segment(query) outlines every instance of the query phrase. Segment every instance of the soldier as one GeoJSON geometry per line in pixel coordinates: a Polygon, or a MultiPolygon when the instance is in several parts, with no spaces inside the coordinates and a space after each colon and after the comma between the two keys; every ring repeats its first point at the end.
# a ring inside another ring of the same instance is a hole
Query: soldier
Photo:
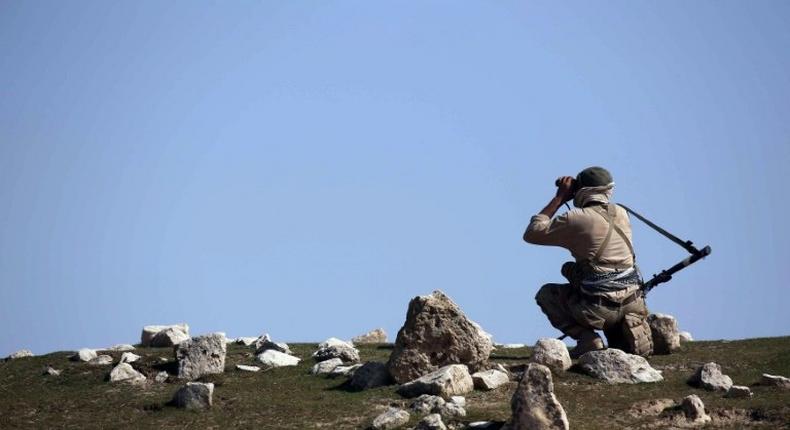
{"type": "Polygon", "coordinates": [[[570,353],[575,359],[586,352],[605,348],[603,342],[595,330],[603,330],[610,347],[615,347],[630,353],[646,356],[652,354],[652,338],[646,318],[648,313],[641,287],[641,276],[635,262],[630,224],[627,211],[611,202],[614,184],[611,174],[603,167],[590,167],[580,172],[575,179],[568,176],[558,178],[556,195],[540,213],[532,217],[523,237],[527,243],[564,247],[570,251],[576,262],[564,263],[560,272],[570,282],[566,284],[547,284],[541,287],[535,298],[552,325],[577,341],[577,345],[570,353]],[[552,219],[561,205],[572,199],[575,208],[552,219]]]}

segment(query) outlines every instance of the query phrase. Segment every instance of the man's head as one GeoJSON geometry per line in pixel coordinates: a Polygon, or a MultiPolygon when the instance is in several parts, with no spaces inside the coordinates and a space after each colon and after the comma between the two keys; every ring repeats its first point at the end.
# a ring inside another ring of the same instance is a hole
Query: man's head
{"type": "Polygon", "coordinates": [[[601,167],[596,166],[583,169],[577,176],[574,185],[575,190],[574,195],[574,206],[581,208],[593,202],[606,203],[610,201],[614,184],[612,176],[607,170],[601,167]]]}
{"type": "Polygon", "coordinates": [[[609,171],[602,167],[595,166],[589,167],[581,171],[576,178],[576,189],[587,187],[595,187],[606,186],[613,183],[613,179],[609,171]]]}

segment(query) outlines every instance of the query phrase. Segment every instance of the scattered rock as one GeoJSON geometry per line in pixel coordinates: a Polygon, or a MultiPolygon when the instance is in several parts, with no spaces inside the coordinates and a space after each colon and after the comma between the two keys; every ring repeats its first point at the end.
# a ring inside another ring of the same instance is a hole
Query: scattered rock
{"type": "Polygon", "coordinates": [[[5,359],[7,360],[11,360],[28,357],[33,357],[34,355],[30,350],[26,349],[22,349],[11,354],[5,359]]]}
{"type": "Polygon", "coordinates": [[[329,360],[323,361],[318,363],[313,366],[310,373],[315,375],[319,375],[330,374],[334,369],[343,364],[343,361],[339,358],[334,358],[329,360]]]}
{"type": "Polygon", "coordinates": [[[398,393],[406,397],[414,397],[424,394],[438,395],[447,398],[455,395],[464,394],[472,391],[474,387],[473,381],[468,369],[465,365],[455,364],[443,367],[435,371],[402,385],[398,389],[398,393]]]}
{"type": "Polygon", "coordinates": [[[250,346],[254,344],[259,338],[253,337],[238,337],[233,340],[233,343],[240,345],[246,346],[250,346]]]}
{"type": "Polygon", "coordinates": [[[92,360],[98,356],[95,350],[87,348],[82,348],[74,355],[69,358],[73,361],[77,361],[88,362],[92,360]]]}
{"type": "Polygon", "coordinates": [[[146,377],[141,373],[137,371],[128,363],[120,363],[110,372],[109,379],[110,382],[122,382],[134,384],[141,384],[146,381],[146,377]]]}
{"type": "Polygon", "coordinates": [[[783,376],[767,374],[762,374],[760,384],[767,386],[775,386],[787,389],[790,389],[790,378],[788,378],[783,376]]]}
{"type": "Polygon", "coordinates": [[[725,395],[725,397],[730,398],[751,398],[753,395],[749,387],[745,386],[732,385],[729,389],[725,395]]]}
{"type": "Polygon", "coordinates": [[[553,390],[553,383],[550,369],[542,364],[530,363],[527,368],[511,400],[512,415],[511,430],[558,430],[569,430],[569,424],[564,409],[555,396],[553,390]]]}
{"type": "Polygon", "coordinates": [[[206,409],[212,406],[212,399],[214,387],[214,383],[188,382],[185,386],[181,387],[174,395],[173,402],[176,407],[193,410],[206,409]]]}
{"type": "Polygon", "coordinates": [[[258,360],[267,367],[274,367],[295,366],[299,364],[300,358],[274,350],[267,350],[257,356],[258,360]]]}
{"type": "Polygon", "coordinates": [[[673,400],[664,398],[662,399],[652,399],[638,402],[633,404],[629,410],[629,415],[635,418],[640,418],[652,416],[657,416],[667,409],[676,407],[677,403],[673,400]]]}
{"type": "Polygon", "coordinates": [[[694,374],[688,381],[691,385],[711,391],[728,391],[732,385],[732,381],[730,377],[722,373],[720,365],[714,362],[709,362],[698,368],[694,374]]]}
{"type": "Polygon", "coordinates": [[[533,354],[529,361],[546,366],[555,373],[560,373],[564,372],[571,367],[572,363],[568,350],[564,342],[560,340],[552,338],[541,338],[536,343],[533,354]]]}
{"type": "Polygon", "coordinates": [[[411,410],[420,415],[431,413],[433,411],[444,405],[446,402],[442,397],[434,395],[424,394],[418,397],[414,400],[410,406],[411,410]]]}
{"type": "Polygon", "coordinates": [[[388,361],[388,369],[394,380],[399,383],[406,383],[449,364],[465,364],[473,371],[485,369],[493,345],[490,338],[478,325],[466,317],[459,307],[450,298],[440,291],[435,291],[430,295],[416,297],[410,301],[405,324],[398,333],[394,349],[388,361]]]}
{"type": "Polygon", "coordinates": [[[352,377],[356,370],[362,367],[361,363],[348,366],[337,366],[329,373],[328,377],[352,377]]]}
{"type": "Polygon", "coordinates": [[[378,328],[359,336],[353,338],[352,341],[355,344],[372,344],[387,343],[387,335],[383,328],[378,328]]]}
{"type": "Polygon", "coordinates": [[[443,422],[440,414],[434,413],[424,417],[414,428],[414,430],[447,430],[446,426],[443,422]]]}
{"type": "Polygon", "coordinates": [[[384,386],[390,384],[390,376],[385,364],[380,362],[367,362],[356,370],[355,371],[349,382],[349,387],[354,390],[364,390],[384,386]]]}
{"type": "Polygon", "coordinates": [[[451,396],[449,401],[453,403],[455,403],[465,408],[466,406],[466,398],[463,396],[451,396]]]}
{"type": "Polygon", "coordinates": [[[110,365],[114,362],[112,356],[108,355],[98,355],[98,356],[92,359],[87,363],[90,365],[99,366],[103,366],[110,365]]]}
{"type": "Polygon", "coordinates": [[[694,340],[690,332],[686,331],[682,331],[678,333],[679,337],[680,342],[691,342],[694,340]]]}
{"type": "Polygon", "coordinates": [[[493,390],[509,382],[509,375],[499,370],[492,369],[477,372],[472,375],[473,382],[475,388],[486,391],[493,390]]]}
{"type": "Polygon", "coordinates": [[[334,345],[328,345],[323,347],[319,347],[319,349],[313,353],[313,357],[317,363],[318,362],[329,360],[335,358],[341,359],[345,363],[354,363],[360,361],[359,351],[355,348],[346,344],[336,344],[334,345]]]}
{"type": "Polygon", "coordinates": [[[286,343],[278,342],[274,342],[271,338],[269,334],[264,334],[255,340],[253,344],[256,350],[256,354],[260,354],[267,350],[275,350],[287,354],[292,354],[292,353],[289,347],[286,343]]]}
{"type": "Polygon", "coordinates": [[[58,376],[61,374],[62,370],[57,370],[50,366],[48,366],[44,369],[43,374],[45,375],[54,376],[58,376]]]}
{"type": "Polygon", "coordinates": [[[237,370],[249,372],[256,372],[260,371],[260,367],[256,366],[248,365],[237,364],[235,367],[237,370]]]}
{"type": "Polygon", "coordinates": [[[474,421],[476,422],[471,422],[467,425],[467,429],[474,429],[472,430],[481,429],[490,429],[499,428],[497,427],[499,423],[492,421],[474,421]]]}
{"type": "Polygon", "coordinates": [[[169,377],[169,374],[165,371],[161,371],[157,373],[155,377],[155,381],[159,383],[162,383],[167,381],[169,377]]]}
{"type": "Polygon", "coordinates": [[[107,351],[111,351],[122,352],[131,351],[135,350],[135,346],[128,344],[117,344],[113,346],[108,348],[107,351]]]}
{"type": "Polygon", "coordinates": [[[141,358],[140,356],[131,352],[125,352],[121,355],[120,362],[124,363],[131,363],[137,361],[141,358]]]}
{"type": "Polygon", "coordinates": [[[659,313],[657,314],[650,314],[647,319],[649,325],[651,330],[654,347],[654,354],[669,354],[676,350],[680,347],[680,339],[678,331],[678,327],[676,319],[673,316],[659,313]]]}
{"type": "Polygon", "coordinates": [[[326,340],[318,345],[318,349],[326,348],[332,346],[344,346],[348,347],[353,348],[354,346],[353,342],[344,341],[335,337],[331,337],[326,340]]]}
{"type": "Polygon", "coordinates": [[[687,420],[696,425],[699,424],[699,425],[707,423],[711,421],[711,417],[706,413],[704,405],[701,399],[696,395],[692,394],[684,398],[681,404],[681,408],[687,420]]]}
{"type": "Polygon", "coordinates": [[[435,408],[432,412],[439,413],[442,418],[447,421],[455,420],[459,420],[466,417],[466,411],[463,405],[453,402],[445,402],[444,404],[435,408]]]}
{"type": "Polygon", "coordinates": [[[141,336],[141,345],[145,347],[152,346],[172,346],[175,344],[167,345],[156,345],[152,342],[156,334],[166,329],[174,329],[179,331],[184,334],[184,338],[189,338],[189,328],[187,324],[176,324],[174,325],[150,325],[143,328],[141,336]]]}
{"type": "MultiPolygon", "coordinates": [[[[169,327],[171,328],[166,328],[156,333],[151,340],[150,346],[155,347],[170,347],[178,345],[185,341],[189,340],[191,336],[177,328],[169,327]]],[[[223,341],[224,343],[224,336],[223,341]]]]}
{"type": "Polygon", "coordinates": [[[640,356],[626,353],[618,349],[607,349],[587,352],[580,357],[578,363],[582,371],[591,376],[611,384],[624,383],[628,384],[658,382],[663,380],[661,372],[651,367],[647,360],[640,356]]]}
{"type": "Polygon", "coordinates": [[[375,418],[372,424],[372,428],[378,430],[386,430],[398,428],[404,425],[409,421],[410,417],[409,413],[406,411],[401,409],[390,407],[389,409],[375,418]]]}
{"type": "Polygon", "coordinates": [[[175,355],[178,362],[178,371],[177,376],[182,379],[193,380],[208,374],[224,373],[227,346],[225,337],[223,333],[214,333],[185,340],[177,345],[175,349],[175,355]]]}

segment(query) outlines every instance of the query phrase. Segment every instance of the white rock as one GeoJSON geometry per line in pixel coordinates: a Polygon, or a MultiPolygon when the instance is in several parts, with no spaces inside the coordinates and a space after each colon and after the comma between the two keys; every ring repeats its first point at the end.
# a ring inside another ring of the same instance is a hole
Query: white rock
{"type": "Polygon", "coordinates": [[[472,374],[473,383],[475,388],[487,391],[493,390],[509,382],[509,375],[498,370],[491,369],[491,370],[480,371],[472,374]]]}
{"type": "Polygon", "coordinates": [[[654,354],[669,354],[680,348],[680,340],[677,321],[673,316],[664,314],[656,313],[658,314],[650,314],[647,319],[651,331],[654,348],[654,354]]]}
{"type": "Polygon", "coordinates": [[[455,403],[465,408],[466,406],[466,398],[463,396],[451,396],[449,401],[453,403],[455,403]]]}
{"type": "Polygon", "coordinates": [[[366,333],[353,338],[352,341],[353,344],[372,344],[387,343],[387,335],[383,328],[379,328],[366,333]]]}
{"type": "Polygon", "coordinates": [[[515,349],[524,348],[528,345],[521,343],[509,343],[507,344],[502,344],[496,345],[499,347],[505,349],[515,349]]]}
{"type": "MultiPolygon", "coordinates": [[[[166,329],[170,328],[175,329],[185,334],[188,339],[189,335],[189,326],[183,322],[182,324],[166,325],[153,325],[145,326],[142,331],[141,336],[141,345],[145,347],[150,346],[156,346],[152,345],[152,341],[155,335],[160,332],[166,329]]],[[[164,346],[173,346],[171,345],[161,345],[164,346]]]]}
{"type": "Polygon", "coordinates": [[[424,394],[438,395],[447,398],[456,395],[465,394],[472,391],[474,387],[474,383],[466,365],[456,364],[443,367],[435,371],[414,380],[401,385],[398,389],[398,393],[407,397],[414,397],[424,394]]]}
{"type": "Polygon", "coordinates": [[[54,376],[58,376],[61,374],[62,370],[57,370],[51,367],[52,366],[47,366],[44,370],[43,374],[46,375],[54,376]]]}
{"type": "Polygon", "coordinates": [[[259,354],[267,350],[275,350],[287,354],[291,354],[291,351],[289,347],[286,343],[278,342],[274,342],[269,334],[264,334],[256,339],[253,344],[256,350],[256,354],[259,354]]]}
{"type": "Polygon", "coordinates": [[[725,397],[730,398],[751,398],[753,395],[749,387],[745,386],[732,385],[729,389],[725,395],[725,397]]]}
{"type": "Polygon", "coordinates": [[[408,412],[401,409],[390,407],[389,409],[375,418],[372,424],[372,428],[378,430],[389,430],[398,428],[406,424],[409,420],[410,416],[408,412]]]}
{"type": "Polygon", "coordinates": [[[790,389],[790,378],[785,377],[783,376],[767,374],[762,374],[761,385],[770,386],[775,386],[787,389],[790,389]]]}
{"type": "Polygon", "coordinates": [[[547,367],[536,363],[530,363],[527,368],[511,400],[512,416],[511,429],[516,430],[569,430],[569,423],[563,407],[559,402],[554,394],[551,370],[547,367]]]}
{"type": "Polygon", "coordinates": [[[440,414],[436,413],[425,416],[421,421],[420,420],[414,430],[447,430],[446,426],[443,422],[440,414]]]}
{"type": "Polygon", "coordinates": [[[11,354],[5,359],[10,360],[11,360],[28,357],[33,357],[34,355],[30,350],[26,349],[22,349],[11,354]]]}
{"type": "Polygon", "coordinates": [[[142,357],[138,355],[131,352],[125,352],[121,355],[120,362],[123,363],[131,363],[137,361],[142,357]]]}
{"type": "Polygon", "coordinates": [[[564,372],[570,368],[572,363],[568,350],[564,342],[560,340],[552,338],[540,338],[535,346],[533,354],[530,361],[535,363],[544,365],[557,374],[564,372]]]}
{"type": "Polygon", "coordinates": [[[678,333],[679,339],[682,342],[691,342],[694,340],[690,332],[686,331],[682,331],[678,333]]]}
{"type": "Polygon", "coordinates": [[[354,375],[355,371],[363,366],[363,364],[359,363],[351,365],[347,366],[337,366],[329,373],[329,377],[343,377],[341,376],[350,377],[354,375]]]}
{"type": "Polygon", "coordinates": [[[257,356],[259,361],[266,366],[270,367],[274,367],[295,366],[299,364],[300,358],[274,350],[267,350],[257,356]]]}
{"type": "Polygon", "coordinates": [[[238,364],[234,367],[238,370],[250,372],[256,372],[260,371],[260,367],[247,365],[238,364]]]}
{"type": "Polygon", "coordinates": [[[329,360],[323,361],[318,363],[313,366],[310,373],[314,375],[319,375],[330,374],[334,369],[343,364],[343,361],[339,358],[334,358],[329,360]]]}
{"type": "Polygon", "coordinates": [[[81,348],[75,355],[71,356],[71,361],[77,361],[88,362],[93,359],[97,357],[97,354],[95,350],[87,348],[81,348]]]}
{"type": "Polygon", "coordinates": [[[476,421],[468,424],[467,427],[469,429],[493,429],[496,425],[497,427],[498,423],[493,421],[476,421]]]}
{"type": "Polygon", "coordinates": [[[131,351],[135,350],[135,346],[128,344],[116,344],[106,349],[107,351],[111,351],[122,352],[131,351]]]}
{"type": "Polygon", "coordinates": [[[411,410],[420,415],[430,413],[441,406],[443,406],[446,402],[442,397],[434,395],[426,394],[422,394],[415,399],[410,406],[411,410]]]}
{"type": "Polygon", "coordinates": [[[439,406],[432,411],[435,413],[439,413],[443,419],[448,421],[455,420],[459,420],[466,417],[466,411],[464,407],[454,402],[445,402],[443,405],[439,406]]]}
{"type": "Polygon", "coordinates": [[[211,407],[213,402],[212,397],[213,397],[214,383],[188,382],[185,386],[181,387],[174,395],[173,402],[176,407],[192,410],[206,409],[211,407]]]}
{"type": "Polygon", "coordinates": [[[344,341],[335,337],[331,337],[326,340],[318,345],[318,349],[325,348],[333,346],[344,346],[352,348],[355,346],[352,342],[344,341]]]}
{"type": "Polygon", "coordinates": [[[722,373],[720,365],[714,362],[709,362],[698,368],[695,373],[688,381],[691,385],[696,386],[711,391],[728,391],[732,385],[732,381],[730,377],[722,373]]]}
{"type": "Polygon", "coordinates": [[[335,358],[339,358],[345,363],[354,363],[360,361],[359,351],[355,348],[347,345],[328,345],[330,346],[321,347],[312,354],[313,358],[318,362],[335,358]]]}
{"type": "Polygon", "coordinates": [[[254,337],[237,337],[232,341],[236,344],[246,346],[250,346],[254,344],[258,338],[254,337]]]}
{"type": "Polygon", "coordinates": [[[190,339],[189,334],[177,328],[169,327],[157,332],[150,341],[150,347],[169,347],[178,345],[181,343],[190,339]]]}
{"type": "Polygon", "coordinates": [[[208,374],[216,374],[223,373],[225,365],[227,345],[224,333],[215,333],[207,335],[200,336],[185,340],[177,345],[175,349],[176,360],[178,361],[178,377],[184,379],[193,380],[208,374]]]}
{"type": "Polygon", "coordinates": [[[110,373],[110,382],[124,382],[134,384],[141,384],[145,382],[146,378],[143,374],[137,371],[128,363],[119,363],[110,373]]]}
{"type": "Polygon", "coordinates": [[[682,400],[681,408],[687,420],[694,424],[700,425],[711,421],[711,417],[706,413],[704,405],[701,399],[696,395],[689,395],[682,400]]]}
{"type": "Polygon", "coordinates": [[[647,360],[639,355],[628,354],[618,349],[611,349],[592,351],[583,354],[579,359],[579,364],[582,372],[611,384],[626,383],[630,384],[658,382],[663,380],[661,372],[651,367],[647,360]]]}
{"type": "Polygon", "coordinates": [[[155,379],[156,382],[161,383],[166,382],[169,376],[169,374],[165,371],[161,371],[156,374],[155,379]]]}
{"type": "Polygon", "coordinates": [[[113,362],[113,358],[109,355],[98,355],[98,356],[94,358],[88,362],[89,365],[100,366],[111,365],[113,362]]]}

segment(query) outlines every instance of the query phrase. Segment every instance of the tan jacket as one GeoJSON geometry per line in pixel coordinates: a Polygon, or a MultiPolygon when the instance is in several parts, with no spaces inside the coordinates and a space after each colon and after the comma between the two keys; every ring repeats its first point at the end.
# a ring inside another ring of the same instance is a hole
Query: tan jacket
{"type": "MultiPolygon", "coordinates": [[[[605,218],[598,211],[604,211],[605,206],[593,207],[589,206],[585,208],[575,208],[553,219],[541,214],[533,216],[524,234],[524,240],[529,243],[543,245],[559,246],[569,250],[578,263],[592,260],[607,235],[609,225],[605,218]]],[[[597,264],[592,265],[593,269],[599,271],[611,271],[623,266],[630,267],[634,265],[634,261],[630,248],[618,233],[613,231],[606,248],[602,250],[597,264]]],[[[627,212],[621,207],[616,206],[614,224],[620,228],[630,241],[632,237],[630,222],[627,212]]]]}

